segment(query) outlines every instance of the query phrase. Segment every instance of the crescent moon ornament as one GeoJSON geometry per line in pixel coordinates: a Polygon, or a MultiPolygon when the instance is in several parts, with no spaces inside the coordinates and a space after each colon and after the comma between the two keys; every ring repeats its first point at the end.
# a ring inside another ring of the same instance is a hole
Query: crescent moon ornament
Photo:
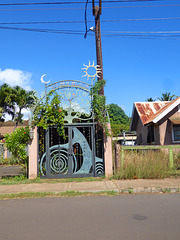
{"type": "Polygon", "coordinates": [[[44,76],[48,75],[46,74],[45,74],[41,76],[41,82],[45,84],[47,84],[51,81],[50,80],[46,82],[45,82],[43,78],[44,78],[44,76]]]}

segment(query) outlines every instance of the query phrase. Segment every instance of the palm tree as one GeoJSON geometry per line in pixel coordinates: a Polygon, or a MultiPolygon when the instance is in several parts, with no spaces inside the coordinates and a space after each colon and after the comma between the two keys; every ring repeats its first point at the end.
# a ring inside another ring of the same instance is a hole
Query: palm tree
{"type": "Polygon", "coordinates": [[[7,84],[3,84],[0,88],[0,107],[2,107],[4,112],[9,114],[12,116],[12,120],[16,120],[16,127],[20,121],[21,123],[23,118],[22,109],[27,109],[32,107],[35,103],[37,99],[35,91],[27,91],[19,86],[11,87],[7,84]]]}
{"type": "Polygon", "coordinates": [[[7,113],[12,116],[12,120],[13,120],[15,115],[14,98],[13,90],[8,84],[4,84],[0,86],[0,107],[4,109],[2,110],[6,113],[7,113]]]}
{"type": "Polygon", "coordinates": [[[15,86],[13,89],[13,93],[15,97],[15,103],[17,107],[18,105],[18,112],[16,114],[16,127],[20,121],[21,123],[22,121],[23,116],[22,112],[22,109],[28,109],[32,107],[35,103],[36,97],[37,99],[35,91],[27,91],[22,88],[19,86],[15,86]]]}
{"type": "Polygon", "coordinates": [[[154,102],[156,100],[151,97],[149,98],[148,98],[144,101],[149,102],[154,102]]]}
{"type": "Polygon", "coordinates": [[[0,107],[0,122],[3,122],[5,120],[1,117],[3,117],[3,109],[4,108],[0,107]]]}
{"type": "Polygon", "coordinates": [[[161,98],[157,98],[161,101],[170,101],[174,100],[177,96],[173,95],[169,95],[172,93],[169,92],[168,94],[167,91],[164,95],[163,93],[161,98]]]}

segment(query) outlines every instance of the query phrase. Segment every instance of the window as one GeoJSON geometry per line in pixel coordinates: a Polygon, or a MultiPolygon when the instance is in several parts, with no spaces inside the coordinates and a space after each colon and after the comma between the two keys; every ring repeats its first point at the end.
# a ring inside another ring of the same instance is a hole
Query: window
{"type": "Polygon", "coordinates": [[[154,142],[154,127],[155,126],[151,125],[149,126],[148,127],[148,132],[147,139],[147,143],[148,143],[154,142]]]}
{"type": "Polygon", "coordinates": [[[180,141],[180,124],[178,125],[173,125],[173,141],[180,141]]]}

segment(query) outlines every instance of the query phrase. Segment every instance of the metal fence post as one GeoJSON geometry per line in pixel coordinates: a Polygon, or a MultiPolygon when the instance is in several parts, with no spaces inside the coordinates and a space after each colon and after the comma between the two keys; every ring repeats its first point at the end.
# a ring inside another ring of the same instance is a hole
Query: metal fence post
{"type": "Polygon", "coordinates": [[[121,169],[123,167],[124,161],[124,150],[122,146],[121,153],[121,169]]]}
{"type": "Polygon", "coordinates": [[[173,158],[173,151],[172,147],[169,147],[169,165],[171,169],[174,167],[173,158]]]}

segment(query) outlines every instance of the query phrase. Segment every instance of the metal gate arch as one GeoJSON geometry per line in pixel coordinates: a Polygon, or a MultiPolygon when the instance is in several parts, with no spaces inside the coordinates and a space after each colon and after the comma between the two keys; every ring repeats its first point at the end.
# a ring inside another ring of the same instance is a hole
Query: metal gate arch
{"type": "Polygon", "coordinates": [[[50,126],[44,133],[45,137],[44,144],[44,152],[40,154],[38,163],[39,175],[43,178],[56,178],[79,177],[95,177],[104,174],[103,137],[103,132],[94,121],[94,116],[92,108],[90,90],[92,85],[87,83],[75,80],[65,80],[50,84],[45,83],[45,92],[41,99],[41,101],[46,99],[47,94],[52,90],[57,91],[62,100],[62,108],[66,110],[67,113],[64,119],[64,126],[66,137],[64,140],[56,131],[57,126],[50,126]]]}

